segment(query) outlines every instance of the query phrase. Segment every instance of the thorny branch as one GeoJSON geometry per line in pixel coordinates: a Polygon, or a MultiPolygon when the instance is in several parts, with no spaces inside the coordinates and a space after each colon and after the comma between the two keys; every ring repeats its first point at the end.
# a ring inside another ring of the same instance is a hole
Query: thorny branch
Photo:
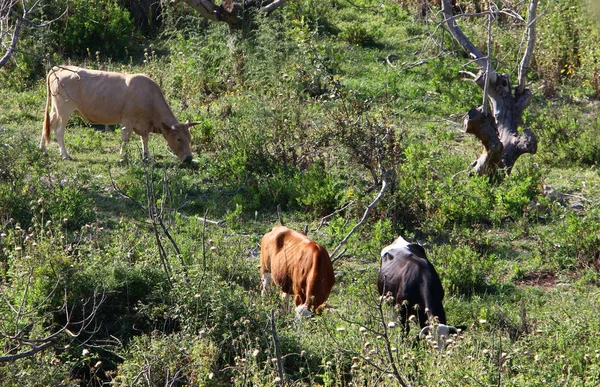
{"type": "MultiPolygon", "coordinates": [[[[125,193],[115,182],[113,178],[109,167],[108,172],[112,187],[117,193],[133,202],[138,207],[148,214],[157,245],[159,254],[163,268],[170,286],[173,287],[171,268],[168,260],[168,256],[164,247],[160,236],[160,232],[164,233],[174,249],[179,260],[186,280],[189,282],[189,276],[187,271],[187,267],[184,261],[180,250],[176,242],[170,233],[168,228],[163,221],[163,214],[165,210],[164,204],[166,200],[163,200],[160,209],[155,205],[158,201],[154,190],[154,186],[152,178],[154,172],[146,170],[146,178],[145,183],[147,204],[144,206],[135,199],[125,193]]],[[[167,177],[163,175],[162,185],[163,191],[163,197],[166,197],[168,190],[167,177]]]]}
{"type": "MultiPolygon", "coordinates": [[[[369,327],[368,324],[362,325],[362,329],[364,328],[365,332],[382,339],[385,347],[385,352],[375,351],[377,359],[374,359],[374,356],[365,356],[353,350],[344,348],[340,342],[337,347],[343,352],[351,356],[355,356],[359,358],[364,362],[375,369],[383,375],[393,375],[400,386],[405,387],[411,386],[401,373],[397,365],[397,359],[392,348],[392,338],[384,314],[384,309],[385,297],[378,297],[375,302],[375,306],[370,307],[374,309],[374,313],[370,317],[374,319],[373,323],[380,329],[369,327]]],[[[353,326],[360,325],[356,322],[338,313],[338,317],[343,321],[353,326]]],[[[335,329],[329,329],[326,331],[331,332],[335,329]]],[[[336,341],[336,337],[331,336],[336,341]]]]}
{"type": "MultiPolygon", "coordinates": [[[[65,287],[62,306],[51,313],[64,313],[66,322],[53,333],[41,338],[31,338],[27,337],[34,323],[39,311],[47,307],[50,298],[54,295],[60,281],[60,279],[42,302],[28,310],[25,307],[25,302],[28,298],[30,286],[33,276],[33,270],[30,270],[28,282],[23,292],[21,304],[16,308],[2,291],[2,300],[15,315],[10,324],[14,326],[15,331],[12,335],[0,330],[0,336],[6,341],[4,345],[5,352],[17,352],[0,356],[0,363],[9,363],[24,358],[30,357],[43,350],[57,343],[60,335],[66,333],[72,338],[79,338],[83,335],[91,336],[100,329],[96,325],[91,332],[87,330],[95,321],[97,312],[106,299],[106,294],[104,290],[100,295],[96,290],[93,296],[83,301],[80,306],[81,320],[75,320],[74,310],[80,310],[73,305],[69,306],[68,297],[68,292],[65,287]],[[22,346],[30,346],[31,350],[19,351],[22,346]],[[26,324],[21,322],[25,316],[31,320],[26,324]]],[[[7,319],[11,317],[2,316],[7,319]]]]}

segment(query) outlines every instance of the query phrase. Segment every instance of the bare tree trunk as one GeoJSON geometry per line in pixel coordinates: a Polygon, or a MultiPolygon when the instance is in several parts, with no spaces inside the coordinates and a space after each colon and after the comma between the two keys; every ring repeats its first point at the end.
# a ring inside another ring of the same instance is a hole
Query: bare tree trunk
{"type": "MultiPolygon", "coordinates": [[[[519,67],[519,81],[517,87],[511,89],[509,76],[505,74],[497,74],[492,64],[490,48],[492,44],[488,44],[488,53],[485,57],[471,42],[464,34],[456,22],[457,18],[453,14],[450,0],[442,0],[442,7],[447,27],[452,36],[469,55],[480,68],[480,73],[474,81],[484,90],[484,105],[470,111],[465,118],[464,126],[467,132],[475,135],[483,144],[484,150],[480,157],[472,163],[471,173],[488,176],[492,178],[498,177],[499,168],[506,174],[510,173],[518,158],[525,153],[537,153],[537,138],[531,130],[525,129],[519,134],[519,127],[523,124],[522,117],[524,111],[528,106],[532,97],[532,91],[525,87],[527,70],[531,60],[536,38],[535,26],[538,0],[530,0],[526,30],[527,46],[519,67]],[[489,104],[491,112],[486,110],[486,100],[489,104]]],[[[488,42],[491,42],[491,23],[493,12],[491,5],[488,9],[490,21],[488,42]]]]}
{"type": "MultiPolygon", "coordinates": [[[[470,111],[465,126],[466,131],[475,135],[481,140],[485,149],[479,159],[474,162],[471,173],[494,177],[499,167],[508,175],[521,154],[529,153],[534,154],[537,150],[537,138],[531,130],[525,129],[521,135],[517,129],[522,125],[522,116],[524,111],[528,106],[531,100],[532,94],[530,90],[526,88],[520,96],[516,89],[514,94],[510,87],[509,76],[506,74],[496,75],[496,82],[490,82],[489,95],[488,95],[491,112],[487,114],[482,113],[482,107],[477,111],[481,114],[472,116],[470,111]]],[[[483,76],[476,82],[483,88],[483,76]]]]}

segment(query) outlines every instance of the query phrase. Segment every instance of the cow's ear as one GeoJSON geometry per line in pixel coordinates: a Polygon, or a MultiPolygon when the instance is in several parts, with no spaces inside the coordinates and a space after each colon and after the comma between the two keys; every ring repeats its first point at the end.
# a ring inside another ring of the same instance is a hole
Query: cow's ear
{"type": "Polygon", "coordinates": [[[174,130],[172,131],[177,131],[178,129],[179,128],[175,125],[169,126],[164,123],[162,123],[163,129],[168,132],[169,131],[174,130]]]}

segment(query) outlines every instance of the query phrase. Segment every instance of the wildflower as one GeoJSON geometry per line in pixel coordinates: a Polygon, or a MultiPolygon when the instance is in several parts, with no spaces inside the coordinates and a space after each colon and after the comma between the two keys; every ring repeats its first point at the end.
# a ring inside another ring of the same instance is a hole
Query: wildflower
{"type": "Polygon", "coordinates": [[[252,356],[256,358],[259,354],[261,352],[257,349],[255,349],[252,354],[252,356]]]}
{"type": "Polygon", "coordinates": [[[359,332],[363,333],[366,332],[366,328],[362,326],[359,328],[359,332]]]}
{"type": "Polygon", "coordinates": [[[340,327],[336,329],[338,330],[336,331],[341,332],[343,332],[347,329],[344,327],[340,327]]]}
{"type": "Polygon", "coordinates": [[[84,356],[85,356],[89,355],[90,351],[87,349],[83,349],[82,354],[84,356]]]}
{"type": "Polygon", "coordinates": [[[394,328],[396,326],[395,322],[391,321],[390,321],[387,326],[389,327],[387,328],[394,328]]]}

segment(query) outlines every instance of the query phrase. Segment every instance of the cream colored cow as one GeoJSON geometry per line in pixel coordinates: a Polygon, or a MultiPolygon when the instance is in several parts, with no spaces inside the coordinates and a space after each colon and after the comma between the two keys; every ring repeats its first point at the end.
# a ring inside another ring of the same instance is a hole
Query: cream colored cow
{"type": "Polygon", "coordinates": [[[75,112],[93,124],[121,124],[123,128],[121,134],[121,156],[124,156],[125,146],[133,132],[141,136],[144,157],[149,159],[148,144],[149,133],[161,133],[166,140],[168,145],[182,162],[189,162],[193,158],[190,146],[191,137],[189,128],[199,123],[195,122],[179,123],[168,105],[158,84],[146,75],[140,74],[127,74],[86,69],[74,66],[53,66],[47,77],[47,100],[40,149],[44,150],[50,139],[50,130],[54,130],[62,158],[71,159],[64,145],[64,133],[69,117],[75,112]]]}

